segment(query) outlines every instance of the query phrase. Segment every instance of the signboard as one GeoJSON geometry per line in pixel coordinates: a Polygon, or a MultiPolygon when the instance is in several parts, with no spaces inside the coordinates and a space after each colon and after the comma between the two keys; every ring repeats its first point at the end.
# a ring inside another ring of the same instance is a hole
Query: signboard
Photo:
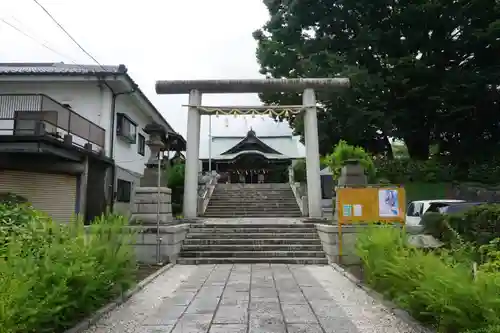
{"type": "Polygon", "coordinates": [[[337,188],[336,192],[338,212],[338,220],[340,224],[346,224],[360,222],[404,222],[405,217],[406,201],[404,188],[395,186],[393,187],[388,186],[384,187],[369,187],[351,188],[347,187],[343,188],[337,188]]]}

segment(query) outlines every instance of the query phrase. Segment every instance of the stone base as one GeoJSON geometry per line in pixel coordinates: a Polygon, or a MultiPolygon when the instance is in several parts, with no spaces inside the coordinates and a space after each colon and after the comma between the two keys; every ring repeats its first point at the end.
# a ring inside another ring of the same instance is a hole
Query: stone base
{"type": "MultiPolygon", "coordinates": [[[[329,261],[348,266],[360,264],[361,262],[360,258],[356,255],[355,244],[356,246],[357,235],[364,227],[373,226],[368,224],[342,225],[342,254],[339,253],[339,230],[338,225],[317,224],[316,227],[318,233],[324,250],[329,261]]],[[[392,226],[400,228],[403,226],[394,223],[392,226]]]]}
{"type": "Polygon", "coordinates": [[[173,220],[171,204],[171,189],[164,187],[156,188],[158,187],[139,187],[135,189],[134,204],[132,208],[131,223],[145,225],[156,225],[158,217],[158,207],[159,209],[159,224],[167,224],[172,222],[173,220]]]}
{"type": "MultiPolygon", "coordinates": [[[[159,227],[159,235],[161,240],[160,245],[160,255],[162,263],[175,263],[178,257],[181,247],[189,228],[189,224],[182,224],[180,225],[159,227]]],[[[137,232],[136,241],[134,245],[136,254],[137,261],[142,263],[151,264],[156,263],[157,239],[157,227],[141,226],[131,226],[131,228],[137,232]]]]}

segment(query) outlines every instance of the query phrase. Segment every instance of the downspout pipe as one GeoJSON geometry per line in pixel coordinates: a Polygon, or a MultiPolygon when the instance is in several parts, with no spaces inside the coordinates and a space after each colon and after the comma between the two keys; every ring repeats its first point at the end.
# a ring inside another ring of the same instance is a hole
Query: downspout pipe
{"type": "Polygon", "coordinates": [[[111,115],[112,115],[111,119],[110,142],[110,157],[113,161],[113,165],[111,179],[111,186],[112,192],[111,199],[109,204],[110,212],[113,212],[115,195],[116,173],[116,165],[114,160],[115,142],[116,113],[116,102],[117,98],[121,95],[130,95],[136,92],[135,86],[132,90],[121,92],[115,92],[104,78],[101,82],[109,89],[112,95],[111,104],[111,115]]]}

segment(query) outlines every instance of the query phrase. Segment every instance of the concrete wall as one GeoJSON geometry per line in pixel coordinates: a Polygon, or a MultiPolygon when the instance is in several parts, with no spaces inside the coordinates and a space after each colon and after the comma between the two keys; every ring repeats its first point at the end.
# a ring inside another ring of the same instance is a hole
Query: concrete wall
{"type": "MultiPolygon", "coordinates": [[[[329,261],[349,266],[350,265],[357,265],[361,264],[360,258],[355,254],[355,246],[357,238],[357,234],[364,228],[373,226],[371,225],[362,225],[350,226],[342,225],[342,254],[339,259],[339,230],[338,225],[317,224],[316,228],[324,249],[329,261]]],[[[402,227],[399,225],[394,225],[394,227],[402,227]]]]}
{"type": "MultiPolygon", "coordinates": [[[[181,249],[182,243],[185,238],[189,228],[189,224],[178,224],[180,225],[166,226],[161,226],[159,227],[161,241],[160,246],[160,256],[163,263],[175,262],[181,249]]],[[[135,241],[133,241],[137,261],[141,263],[150,264],[156,264],[157,238],[157,231],[156,227],[132,226],[127,227],[136,234],[135,241]]],[[[86,226],[87,233],[90,229],[90,226],[86,226]]]]}

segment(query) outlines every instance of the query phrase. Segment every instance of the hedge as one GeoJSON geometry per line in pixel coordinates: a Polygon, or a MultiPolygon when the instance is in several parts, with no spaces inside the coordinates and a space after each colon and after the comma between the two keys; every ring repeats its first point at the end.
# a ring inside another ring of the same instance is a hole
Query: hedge
{"type": "Polygon", "coordinates": [[[500,204],[488,204],[474,207],[460,214],[444,215],[436,213],[425,213],[422,219],[424,227],[424,232],[430,234],[446,243],[451,243],[457,239],[456,234],[457,232],[462,241],[469,242],[479,245],[487,244],[496,238],[500,237],[500,204]]]}
{"type": "Polygon", "coordinates": [[[136,268],[133,248],[130,244],[132,235],[124,233],[122,229],[126,221],[123,217],[112,215],[104,216],[94,221],[86,232],[81,221],[76,221],[63,225],[55,223],[45,214],[34,209],[28,205],[0,204],[0,332],[62,332],[87,316],[133,285],[136,268]]]}
{"type": "Polygon", "coordinates": [[[492,161],[481,163],[472,163],[468,165],[463,165],[459,167],[456,163],[449,162],[443,159],[439,159],[435,158],[424,161],[419,161],[408,159],[392,159],[394,160],[380,159],[376,160],[375,163],[378,178],[385,179],[392,183],[401,184],[409,182],[450,182],[454,181],[465,182],[473,182],[485,184],[500,184],[500,163],[497,161],[492,161]]]}
{"type": "Polygon", "coordinates": [[[405,232],[391,227],[383,228],[378,227],[366,230],[359,235],[356,247],[363,264],[366,281],[373,288],[392,300],[400,307],[407,310],[416,319],[425,325],[435,328],[438,332],[451,333],[472,331],[477,332],[498,332],[494,329],[500,326],[500,273],[496,271],[491,271],[480,265],[476,280],[472,278],[470,262],[457,260],[450,251],[444,251],[439,255],[432,252],[426,252],[407,245],[405,232]]]}

